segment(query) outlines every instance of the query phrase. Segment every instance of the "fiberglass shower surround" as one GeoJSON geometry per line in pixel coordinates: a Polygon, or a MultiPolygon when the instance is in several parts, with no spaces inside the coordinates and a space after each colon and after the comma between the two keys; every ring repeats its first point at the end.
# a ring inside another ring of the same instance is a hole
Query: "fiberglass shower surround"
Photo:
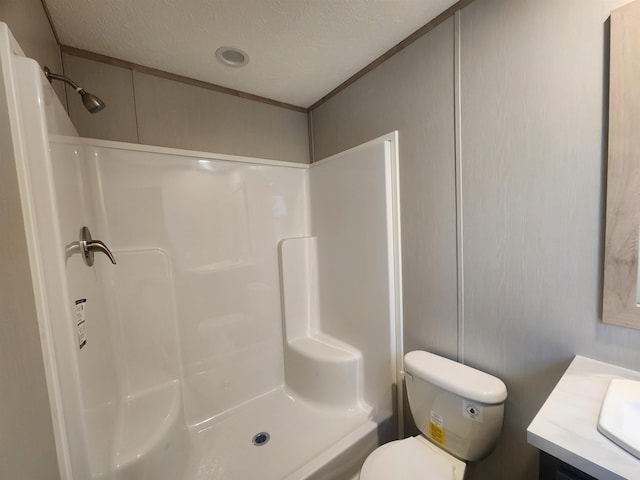
{"type": "Polygon", "coordinates": [[[352,478],[370,451],[395,435],[393,410],[400,320],[399,248],[396,135],[391,134],[310,166],[290,163],[79,138],[36,62],[25,58],[4,24],[0,24],[0,58],[3,67],[2,86],[14,108],[8,112],[13,137],[21,143],[16,154],[27,235],[60,470],[62,479],[158,480],[271,479],[352,478]],[[83,225],[112,250],[116,265],[100,254],[89,268],[77,254],[65,258],[65,247],[76,241],[83,225]]]}

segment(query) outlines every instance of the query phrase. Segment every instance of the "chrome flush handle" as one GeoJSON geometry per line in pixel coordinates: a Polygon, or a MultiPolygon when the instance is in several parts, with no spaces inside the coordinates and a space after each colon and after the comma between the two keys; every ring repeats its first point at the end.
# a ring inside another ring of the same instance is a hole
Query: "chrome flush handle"
{"type": "Polygon", "coordinates": [[[106,255],[114,265],[116,263],[115,259],[109,248],[101,241],[92,239],[89,228],[84,225],[80,231],[80,237],[78,242],[74,242],[68,245],[65,250],[67,259],[71,256],[77,253],[81,253],[84,261],[87,266],[93,266],[94,262],[94,252],[102,253],[106,255]]]}
{"type": "Polygon", "coordinates": [[[413,375],[410,373],[404,370],[400,370],[400,372],[401,376],[405,378],[406,381],[410,381],[413,382],[413,375]]]}

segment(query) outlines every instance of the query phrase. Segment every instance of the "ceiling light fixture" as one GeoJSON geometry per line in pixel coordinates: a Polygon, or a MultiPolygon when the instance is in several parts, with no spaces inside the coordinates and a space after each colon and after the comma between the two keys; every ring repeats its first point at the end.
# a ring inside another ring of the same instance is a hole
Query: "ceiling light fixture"
{"type": "Polygon", "coordinates": [[[249,58],[247,54],[241,50],[235,47],[230,47],[224,46],[217,49],[216,54],[216,58],[222,63],[228,66],[235,67],[240,67],[244,66],[249,62],[249,58]]]}

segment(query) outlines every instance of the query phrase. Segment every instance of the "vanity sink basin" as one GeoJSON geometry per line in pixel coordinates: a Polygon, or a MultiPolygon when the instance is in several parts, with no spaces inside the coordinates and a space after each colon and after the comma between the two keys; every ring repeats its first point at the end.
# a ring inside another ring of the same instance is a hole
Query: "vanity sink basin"
{"type": "Polygon", "coordinates": [[[640,458],[640,381],[624,379],[612,379],[603,401],[598,421],[598,430],[609,439],[636,457],[640,458]]]}

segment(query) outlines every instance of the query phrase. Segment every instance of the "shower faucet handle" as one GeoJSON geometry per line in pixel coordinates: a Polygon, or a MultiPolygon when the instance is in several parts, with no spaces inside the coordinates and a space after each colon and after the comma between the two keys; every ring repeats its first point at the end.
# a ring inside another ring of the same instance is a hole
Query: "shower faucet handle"
{"type": "MultiPolygon", "coordinates": [[[[103,253],[108,256],[112,264],[116,264],[115,258],[110,250],[102,241],[98,240],[93,240],[86,243],[86,250],[89,254],[93,254],[94,252],[98,252],[103,253]]],[[[87,255],[85,252],[85,257],[87,255]]]]}
{"type": "Polygon", "coordinates": [[[84,261],[87,266],[93,266],[94,262],[94,253],[96,252],[105,254],[111,260],[112,264],[116,264],[114,256],[108,247],[101,241],[92,239],[89,227],[83,226],[80,232],[80,237],[78,242],[74,242],[68,245],[65,250],[67,260],[71,256],[77,253],[81,253],[84,261]]]}

